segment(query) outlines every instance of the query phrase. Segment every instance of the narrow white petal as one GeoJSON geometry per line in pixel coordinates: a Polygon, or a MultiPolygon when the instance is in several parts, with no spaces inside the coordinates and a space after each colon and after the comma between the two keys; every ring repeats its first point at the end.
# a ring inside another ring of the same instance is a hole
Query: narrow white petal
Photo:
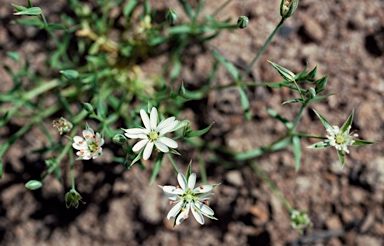
{"type": "Polygon", "coordinates": [[[139,152],[148,142],[148,141],[149,140],[146,139],[142,140],[138,142],[133,146],[132,150],[135,152],[139,152]]]}
{"type": "Polygon", "coordinates": [[[144,150],[143,157],[144,160],[148,160],[152,152],[154,144],[153,142],[148,142],[144,150]]]}
{"type": "Polygon", "coordinates": [[[166,153],[170,150],[169,149],[166,145],[159,141],[155,141],[155,144],[157,148],[158,149],[163,152],[166,153]]]}
{"type": "Polygon", "coordinates": [[[170,123],[165,127],[160,130],[160,135],[163,135],[169,132],[172,132],[173,130],[179,122],[179,121],[176,120],[170,123]]]}
{"type": "Polygon", "coordinates": [[[179,202],[175,204],[168,213],[167,215],[167,219],[169,220],[173,218],[178,214],[181,209],[183,204],[182,202],[179,202]]]}
{"type": "Polygon", "coordinates": [[[192,191],[195,193],[205,193],[210,191],[214,188],[213,187],[212,185],[202,185],[198,187],[197,187],[192,191]]]}
{"type": "Polygon", "coordinates": [[[93,130],[89,128],[90,129],[84,130],[83,129],[82,133],[85,139],[89,139],[93,137],[94,134],[93,130]]]}
{"type": "Polygon", "coordinates": [[[178,179],[179,184],[181,188],[181,189],[185,191],[187,188],[187,184],[185,176],[181,173],[178,173],[177,179],[178,179]]]}
{"type": "Polygon", "coordinates": [[[140,113],[141,117],[144,125],[146,129],[151,130],[149,117],[148,116],[146,112],[142,109],[141,108],[140,113]]]}
{"type": "Polygon", "coordinates": [[[178,146],[177,142],[170,138],[166,137],[161,137],[157,140],[159,141],[171,148],[177,148],[178,146]]]}
{"type": "Polygon", "coordinates": [[[186,219],[188,218],[188,215],[190,207],[190,203],[187,203],[184,209],[184,211],[182,211],[176,219],[176,225],[178,225],[186,219]]]}
{"type": "Polygon", "coordinates": [[[158,117],[158,113],[156,108],[154,107],[153,107],[150,114],[150,120],[151,130],[156,129],[158,117]]]}
{"type": "Polygon", "coordinates": [[[170,124],[175,120],[175,117],[171,117],[169,118],[168,118],[160,122],[156,129],[157,131],[161,131],[164,127],[166,127],[170,124]]]}
{"type": "Polygon", "coordinates": [[[147,134],[150,132],[146,129],[138,128],[133,128],[131,129],[123,129],[125,132],[125,136],[128,136],[126,137],[134,139],[141,138],[147,138],[147,134]]]}
{"type": "Polygon", "coordinates": [[[194,187],[196,183],[196,175],[197,174],[194,173],[190,174],[190,176],[188,180],[188,188],[192,190],[194,187]]]}
{"type": "Polygon", "coordinates": [[[164,192],[165,193],[167,194],[168,193],[172,195],[181,195],[185,192],[183,190],[174,186],[163,186],[162,188],[164,192]]]}
{"type": "Polygon", "coordinates": [[[192,209],[192,213],[197,222],[203,225],[204,223],[204,218],[200,212],[199,210],[194,207],[192,209]]]}
{"type": "Polygon", "coordinates": [[[199,209],[200,209],[203,214],[212,215],[214,215],[214,211],[208,206],[201,202],[197,201],[196,203],[195,201],[195,206],[199,209]]]}

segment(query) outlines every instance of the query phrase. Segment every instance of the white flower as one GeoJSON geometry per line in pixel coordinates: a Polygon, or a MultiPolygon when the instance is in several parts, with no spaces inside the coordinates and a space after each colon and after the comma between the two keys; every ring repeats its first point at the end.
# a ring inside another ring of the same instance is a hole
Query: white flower
{"type": "Polygon", "coordinates": [[[134,152],[140,152],[144,147],[143,158],[145,160],[149,159],[152,152],[154,145],[160,151],[165,153],[169,152],[169,148],[176,149],[178,146],[177,142],[172,139],[164,136],[168,133],[174,131],[174,129],[179,122],[175,117],[171,117],[164,120],[157,124],[158,118],[158,114],[157,109],[153,107],[150,114],[150,118],[144,110],[140,110],[140,114],[145,128],[141,128],[123,129],[125,131],[125,135],[129,138],[135,139],[139,138],[143,140],[141,140],[135,144],[132,148],[134,152]]]}
{"type": "Polygon", "coordinates": [[[200,224],[204,225],[204,219],[203,215],[207,217],[213,219],[217,219],[213,217],[214,211],[208,206],[207,206],[209,198],[215,195],[211,192],[215,186],[211,185],[204,185],[194,188],[196,181],[196,174],[192,173],[189,177],[187,182],[185,177],[183,174],[179,173],[177,177],[180,187],[170,186],[159,186],[169,198],[171,204],[175,204],[169,212],[167,216],[168,220],[175,218],[175,222],[174,225],[178,225],[182,222],[189,217],[189,211],[191,210],[194,217],[200,224]]]}
{"type": "Polygon", "coordinates": [[[353,138],[358,136],[358,134],[354,133],[350,133],[351,126],[348,126],[348,127],[345,132],[342,132],[340,128],[338,126],[334,126],[331,128],[327,128],[328,135],[325,137],[329,138],[324,142],[329,142],[330,146],[334,146],[337,150],[347,153],[349,153],[349,151],[347,147],[352,145],[355,141],[354,142],[353,138]]]}
{"type": "Polygon", "coordinates": [[[79,151],[76,153],[79,157],[79,159],[87,160],[96,158],[102,154],[102,150],[101,146],[104,144],[104,140],[100,135],[99,133],[94,133],[93,129],[92,129],[87,125],[86,129],[82,131],[82,133],[83,137],[77,136],[76,135],[73,139],[74,143],[73,142],[72,147],[79,151]]]}

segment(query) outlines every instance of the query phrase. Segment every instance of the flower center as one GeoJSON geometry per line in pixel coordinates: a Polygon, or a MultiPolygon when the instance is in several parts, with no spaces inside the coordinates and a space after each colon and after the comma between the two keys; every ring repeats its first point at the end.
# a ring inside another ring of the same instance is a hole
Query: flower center
{"type": "Polygon", "coordinates": [[[336,144],[341,145],[346,143],[346,140],[344,136],[339,134],[337,135],[335,135],[335,140],[336,144]]]}
{"type": "Polygon", "coordinates": [[[194,197],[195,197],[193,192],[189,189],[188,189],[185,194],[184,197],[185,201],[190,202],[194,201],[194,197]]]}
{"type": "Polygon", "coordinates": [[[155,131],[153,131],[149,133],[148,136],[149,140],[153,142],[154,141],[158,140],[159,136],[159,133],[155,131]]]}
{"type": "Polygon", "coordinates": [[[98,148],[98,146],[96,142],[92,142],[88,144],[88,150],[92,153],[97,152],[98,148]]]}

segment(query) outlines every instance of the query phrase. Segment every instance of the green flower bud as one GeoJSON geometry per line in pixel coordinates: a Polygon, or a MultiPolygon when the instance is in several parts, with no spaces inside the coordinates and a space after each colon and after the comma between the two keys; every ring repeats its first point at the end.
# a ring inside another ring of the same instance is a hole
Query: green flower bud
{"type": "Polygon", "coordinates": [[[88,113],[90,113],[94,112],[93,106],[91,104],[87,103],[83,103],[83,105],[85,109],[88,113]]]}
{"type": "Polygon", "coordinates": [[[69,132],[72,128],[73,127],[72,123],[65,119],[65,118],[62,117],[58,120],[53,120],[53,127],[55,127],[59,132],[61,136],[63,132],[69,132]]]}
{"type": "Polygon", "coordinates": [[[116,134],[112,139],[114,143],[122,145],[123,144],[127,141],[127,138],[122,134],[116,134]]]}
{"type": "Polygon", "coordinates": [[[306,94],[307,98],[312,99],[316,97],[316,93],[315,89],[311,87],[312,88],[309,88],[306,92],[306,94]]]}
{"type": "Polygon", "coordinates": [[[36,180],[32,180],[28,181],[25,185],[25,187],[31,190],[35,190],[40,188],[42,187],[42,183],[40,181],[36,180]]]}
{"type": "Polygon", "coordinates": [[[317,93],[321,92],[326,89],[325,88],[325,87],[327,83],[328,77],[329,76],[325,76],[320,79],[316,81],[316,85],[315,89],[317,93]]]}
{"type": "Polygon", "coordinates": [[[166,15],[166,20],[167,20],[169,24],[174,25],[177,19],[178,15],[174,10],[170,9],[169,9],[166,15]]]}
{"type": "Polygon", "coordinates": [[[75,189],[71,189],[70,191],[66,193],[65,198],[66,207],[69,208],[71,206],[77,208],[79,204],[79,200],[80,202],[82,198],[81,196],[75,189]]]}
{"type": "Polygon", "coordinates": [[[282,0],[280,6],[280,15],[285,19],[291,16],[296,10],[297,9],[299,0],[282,0]]]}
{"type": "Polygon", "coordinates": [[[241,16],[238,18],[237,25],[240,29],[242,29],[248,26],[249,21],[248,17],[244,16],[241,16]]]}
{"type": "Polygon", "coordinates": [[[291,209],[291,226],[295,229],[300,233],[303,233],[303,230],[307,228],[312,226],[312,223],[309,218],[307,213],[303,211],[298,211],[293,209],[292,211],[291,209]]]}

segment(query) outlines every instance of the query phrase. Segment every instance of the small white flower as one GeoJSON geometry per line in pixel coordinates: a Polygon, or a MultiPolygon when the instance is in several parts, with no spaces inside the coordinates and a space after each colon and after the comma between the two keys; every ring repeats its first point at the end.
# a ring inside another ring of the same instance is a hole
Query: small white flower
{"type": "Polygon", "coordinates": [[[329,138],[324,142],[329,142],[330,146],[334,146],[337,150],[347,153],[350,151],[346,148],[351,145],[356,141],[352,139],[358,136],[358,134],[354,133],[350,133],[351,126],[348,126],[347,130],[343,133],[341,130],[338,126],[334,126],[331,128],[327,128],[328,135],[325,137],[329,138]]]}
{"type": "Polygon", "coordinates": [[[213,219],[217,219],[213,216],[215,212],[208,206],[207,206],[209,198],[215,194],[211,192],[215,186],[211,185],[204,185],[194,188],[196,181],[196,174],[192,173],[188,178],[188,182],[183,174],[179,173],[177,177],[180,187],[170,186],[159,186],[170,199],[170,203],[174,205],[167,215],[168,220],[175,218],[175,222],[174,225],[178,225],[182,222],[189,217],[189,211],[191,210],[194,217],[200,224],[204,225],[204,219],[203,215],[207,217],[213,219]]]}
{"type": "Polygon", "coordinates": [[[302,234],[304,229],[309,228],[307,227],[312,227],[312,223],[306,212],[302,211],[294,210],[295,209],[291,210],[291,226],[295,229],[300,233],[302,234]]]}
{"type": "Polygon", "coordinates": [[[82,133],[83,137],[77,136],[76,135],[73,139],[74,143],[73,142],[72,147],[79,151],[76,153],[79,157],[79,159],[87,160],[96,158],[102,154],[102,150],[101,146],[104,144],[104,140],[100,135],[99,133],[94,133],[93,129],[92,129],[87,125],[86,129],[82,131],[82,133]]]}
{"type": "Polygon", "coordinates": [[[150,114],[150,118],[144,110],[140,110],[140,114],[145,128],[141,128],[123,129],[125,131],[125,135],[129,138],[136,139],[138,138],[142,139],[133,146],[132,150],[135,152],[140,152],[144,147],[143,158],[145,160],[149,159],[152,152],[154,145],[160,151],[165,153],[169,152],[169,148],[176,149],[178,146],[177,142],[172,139],[164,136],[168,133],[174,131],[174,129],[179,122],[175,117],[171,117],[164,120],[157,124],[158,120],[158,114],[157,109],[153,107],[150,114]]]}

